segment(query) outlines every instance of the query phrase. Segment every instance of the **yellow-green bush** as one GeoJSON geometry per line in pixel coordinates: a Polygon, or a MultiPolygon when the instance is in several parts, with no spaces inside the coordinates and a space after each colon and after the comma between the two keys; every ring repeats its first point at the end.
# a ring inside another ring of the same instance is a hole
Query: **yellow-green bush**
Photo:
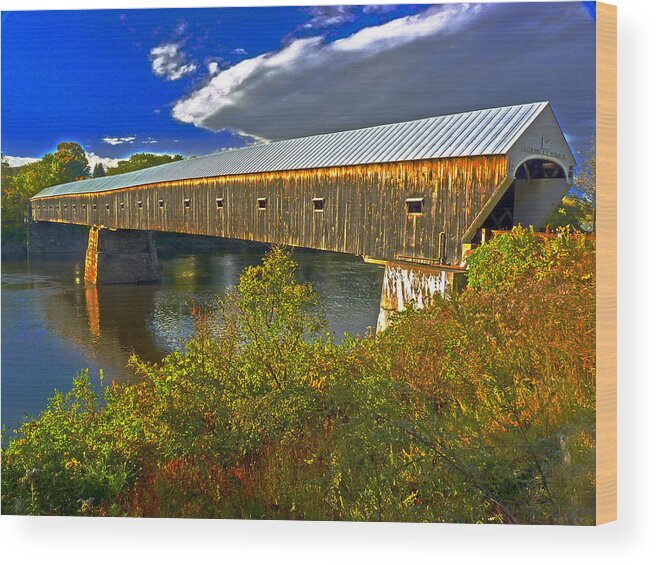
{"type": "Polygon", "coordinates": [[[520,229],[494,239],[471,255],[470,287],[452,301],[438,301],[425,310],[401,313],[382,335],[346,339],[337,346],[326,333],[318,297],[309,285],[295,281],[295,265],[288,252],[275,248],[258,267],[245,270],[237,287],[220,300],[222,326],[210,329],[202,313],[196,311],[197,332],[185,347],[154,365],[133,358],[132,367],[143,378],[135,385],[111,387],[98,399],[84,376],[77,379],[69,396],[57,395],[43,415],[22,427],[3,452],[3,512],[153,516],[549,523],[592,523],[594,515],[594,242],[568,232],[552,239],[540,239],[520,229]]]}

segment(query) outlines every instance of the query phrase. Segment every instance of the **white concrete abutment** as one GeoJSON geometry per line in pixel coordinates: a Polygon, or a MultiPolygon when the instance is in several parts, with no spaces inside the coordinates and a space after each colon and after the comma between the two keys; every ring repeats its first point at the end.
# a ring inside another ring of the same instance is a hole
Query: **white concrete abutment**
{"type": "Polygon", "coordinates": [[[388,327],[395,312],[401,312],[409,308],[423,309],[434,301],[437,296],[447,298],[450,294],[460,291],[464,287],[465,281],[465,270],[443,266],[434,266],[408,262],[391,261],[386,263],[381,295],[379,315],[377,325],[377,332],[382,332],[388,327]]]}

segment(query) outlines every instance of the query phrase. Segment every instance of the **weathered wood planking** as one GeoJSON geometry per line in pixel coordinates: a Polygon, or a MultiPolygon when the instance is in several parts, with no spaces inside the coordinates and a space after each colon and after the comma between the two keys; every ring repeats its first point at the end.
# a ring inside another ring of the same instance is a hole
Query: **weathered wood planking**
{"type": "Polygon", "coordinates": [[[348,253],[380,259],[392,259],[397,255],[437,258],[440,231],[445,233],[445,252],[443,262],[453,264],[460,262],[462,236],[494,191],[507,175],[507,159],[504,155],[472,157],[250,174],[170,182],[104,192],[42,198],[32,201],[33,220],[103,226],[110,228],[180,232],[282,244],[348,253]],[[424,199],[423,214],[407,214],[406,198],[424,199]],[[320,213],[313,210],[313,198],[325,198],[324,210],[320,213]],[[258,198],[266,198],[266,210],[259,209],[258,198]],[[223,198],[223,208],[217,208],[217,198],[223,198]]]}

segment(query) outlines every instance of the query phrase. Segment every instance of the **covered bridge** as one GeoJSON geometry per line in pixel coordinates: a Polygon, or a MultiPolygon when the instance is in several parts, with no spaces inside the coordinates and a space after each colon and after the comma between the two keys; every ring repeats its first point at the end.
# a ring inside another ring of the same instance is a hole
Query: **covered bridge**
{"type": "MultiPolygon", "coordinates": [[[[441,270],[443,292],[445,274],[460,267],[464,249],[477,242],[483,228],[504,229],[518,224],[542,227],[572,183],[574,159],[548,101],[447,115],[250,146],[113,176],[83,180],[46,188],[31,200],[31,219],[36,222],[60,222],[92,226],[90,245],[94,254],[102,252],[103,245],[98,236],[98,229],[178,232],[282,244],[349,253],[388,263],[418,264],[441,270]]],[[[139,253],[151,253],[149,246],[138,243],[139,253]]],[[[107,244],[106,258],[111,250],[120,244],[107,244]]],[[[130,235],[125,233],[121,241],[129,245],[130,235]]],[[[101,282],[95,272],[88,279],[101,282]]]]}

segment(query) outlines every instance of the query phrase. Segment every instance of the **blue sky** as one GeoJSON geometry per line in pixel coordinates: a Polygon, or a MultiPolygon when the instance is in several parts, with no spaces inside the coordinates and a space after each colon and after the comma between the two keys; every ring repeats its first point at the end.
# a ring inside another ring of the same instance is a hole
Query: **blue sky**
{"type": "Polygon", "coordinates": [[[578,158],[583,158],[594,130],[594,2],[315,7],[2,12],[2,152],[9,157],[37,158],[65,139],[79,142],[88,153],[107,162],[140,151],[198,155],[255,142],[300,136],[488,107],[549,99],[578,158]]]}

